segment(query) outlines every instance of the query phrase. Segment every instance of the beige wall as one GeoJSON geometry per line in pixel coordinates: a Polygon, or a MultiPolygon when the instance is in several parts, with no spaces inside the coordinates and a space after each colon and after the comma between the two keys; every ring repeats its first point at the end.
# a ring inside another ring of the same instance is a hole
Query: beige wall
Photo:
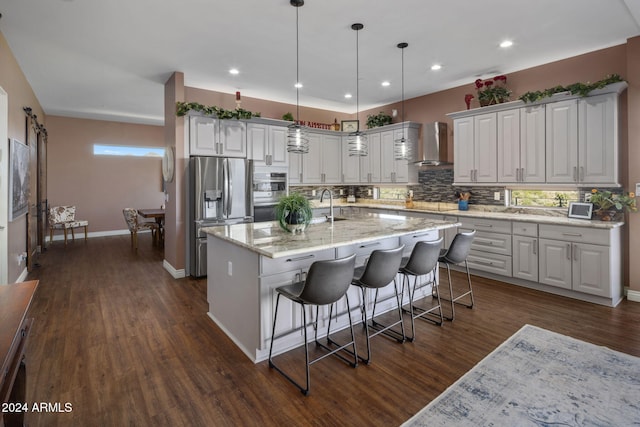
{"type": "MultiPolygon", "coordinates": [[[[629,81],[629,87],[627,91],[628,109],[627,123],[628,137],[627,157],[622,158],[627,160],[628,180],[629,187],[635,189],[635,183],[640,183],[640,147],[640,37],[636,37],[629,40],[627,44],[627,77],[629,81]]],[[[628,285],[633,294],[629,297],[636,301],[640,301],[640,256],[640,213],[628,214],[628,224],[626,228],[629,243],[628,262],[629,267],[628,274],[629,280],[628,285]]]]}
{"type": "MultiPolygon", "coordinates": [[[[14,57],[3,35],[0,32],[0,86],[8,93],[8,137],[17,139],[24,143],[28,142],[25,132],[25,114],[22,107],[31,107],[34,114],[38,115],[38,122],[43,123],[45,118],[43,111],[31,87],[14,57]]],[[[12,283],[16,281],[26,266],[23,262],[20,266],[16,261],[19,254],[26,251],[26,216],[23,216],[8,224],[8,282],[12,283]]],[[[0,146],[3,154],[8,152],[8,141],[0,141],[0,146]]],[[[0,179],[8,180],[8,170],[2,170],[0,179]]],[[[35,194],[33,194],[30,205],[35,203],[35,194]]],[[[4,199],[1,203],[7,203],[4,199]]]]}
{"type": "Polygon", "coordinates": [[[48,199],[51,206],[72,204],[77,206],[77,218],[89,220],[89,232],[101,232],[127,229],[121,210],[126,207],[143,208],[159,208],[164,202],[160,158],[123,157],[115,156],[93,156],[93,144],[99,144],[164,147],[164,127],[53,116],[48,116],[46,122],[48,133],[48,199]]]}

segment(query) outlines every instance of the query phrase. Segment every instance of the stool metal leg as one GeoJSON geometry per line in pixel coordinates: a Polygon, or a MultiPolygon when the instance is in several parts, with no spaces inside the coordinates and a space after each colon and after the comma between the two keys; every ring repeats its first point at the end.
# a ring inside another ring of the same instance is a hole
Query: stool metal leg
{"type": "Polygon", "coordinates": [[[467,260],[465,258],[465,267],[467,278],[468,290],[465,292],[455,297],[454,298],[453,291],[453,285],[451,280],[450,267],[448,263],[445,263],[447,268],[448,283],[449,289],[449,299],[443,298],[442,299],[449,302],[451,306],[451,317],[446,317],[447,320],[453,321],[455,317],[455,309],[454,305],[457,304],[464,306],[468,308],[473,308],[474,304],[474,299],[469,269],[467,260]],[[457,301],[468,295],[470,296],[470,302],[471,303],[467,304],[457,301]]]}
{"type": "Polygon", "coordinates": [[[432,298],[436,298],[437,304],[434,306],[427,309],[417,306],[414,304],[416,289],[419,289],[427,285],[418,287],[417,284],[418,280],[418,276],[414,276],[414,282],[412,288],[408,275],[404,273],[403,288],[403,295],[404,293],[404,284],[406,279],[407,286],[407,290],[409,297],[409,310],[403,308],[404,311],[410,313],[411,320],[412,336],[407,340],[414,341],[415,339],[415,324],[414,319],[420,318],[440,326],[443,324],[444,319],[440,295],[436,278],[435,268],[431,273],[433,276],[433,280],[427,283],[432,283],[432,298]],[[433,312],[437,310],[437,314],[433,312]]]}

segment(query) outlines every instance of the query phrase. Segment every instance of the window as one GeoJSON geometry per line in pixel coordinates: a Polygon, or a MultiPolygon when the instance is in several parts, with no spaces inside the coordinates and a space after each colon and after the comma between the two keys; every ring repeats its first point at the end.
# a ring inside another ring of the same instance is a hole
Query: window
{"type": "Polygon", "coordinates": [[[394,200],[397,201],[399,200],[404,201],[406,197],[407,193],[407,187],[380,187],[380,199],[394,200]]]}
{"type": "Polygon", "coordinates": [[[110,145],[94,144],[93,151],[93,155],[122,156],[147,157],[152,157],[163,158],[165,149],[163,147],[141,147],[117,145],[110,145]]]}
{"type": "Polygon", "coordinates": [[[575,201],[579,201],[579,191],[555,190],[510,190],[510,205],[513,206],[538,207],[553,207],[564,208],[568,207],[569,202],[575,201]]]}

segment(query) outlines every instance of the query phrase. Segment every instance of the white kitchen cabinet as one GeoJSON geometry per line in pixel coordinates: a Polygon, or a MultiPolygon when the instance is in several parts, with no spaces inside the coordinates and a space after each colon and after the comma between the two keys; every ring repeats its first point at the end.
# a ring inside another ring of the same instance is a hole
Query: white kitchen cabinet
{"type": "Polygon", "coordinates": [[[406,129],[406,136],[401,128],[396,130],[383,132],[381,135],[381,178],[382,182],[391,183],[407,183],[409,177],[408,160],[396,160],[394,150],[395,140],[402,138],[404,134],[406,138],[413,141],[417,141],[417,132],[412,129],[406,129]]]}
{"type": "Polygon", "coordinates": [[[342,177],[342,151],[341,136],[310,132],[309,135],[309,152],[302,156],[302,172],[304,184],[337,184],[341,183],[342,177]]]}
{"type": "Polygon", "coordinates": [[[497,112],[497,176],[498,182],[505,183],[541,183],[545,182],[545,105],[535,106],[502,111],[497,112]]]}
{"type": "Polygon", "coordinates": [[[618,107],[617,94],[604,94],[590,97],[579,100],[578,107],[578,178],[581,183],[590,184],[618,184],[618,124],[617,120],[618,114],[618,107]]]}
{"type": "Polygon", "coordinates": [[[277,126],[255,123],[247,123],[247,130],[248,158],[254,160],[254,165],[259,166],[288,166],[288,160],[289,154],[287,151],[287,128],[282,126],[277,126]]]}
{"type": "Polygon", "coordinates": [[[488,113],[458,119],[454,119],[454,183],[480,183],[497,182],[497,113],[488,113]]]}
{"type": "Polygon", "coordinates": [[[540,225],[540,239],[539,282],[545,284],[601,297],[613,299],[614,305],[622,298],[620,239],[620,228],[606,229],[593,229],[577,227],[565,227],[550,225],[540,225]]]}
{"type": "Polygon", "coordinates": [[[369,148],[367,156],[355,156],[359,159],[360,167],[360,182],[365,183],[381,183],[381,133],[379,132],[368,134],[368,140],[369,148]]]}
{"type": "Polygon", "coordinates": [[[306,154],[293,153],[289,153],[289,161],[288,174],[289,184],[301,184],[303,181],[303,177],[302,168],[303,158],[306,154]]]}
{"type": "MultiPolygon", "coordinates": [[[[347,183],[360,183],[360,165],[362,156],[350,156],[349,153],[348,141],[346,136],[343,136],[341,144],[342,146],[342,182],[346,184],[347,183]]],[[[372,155],[370,150],[369,156],[368,157],[372,155]]]]}
{"type": "Polygon", "coordinates": [[[219,120],[215,118],[202,116],[189,116],[189,137],[190,155],[236,157],[247,158],[246,141],[246,123],[236,120],[219,120]]]}
{"type": "Polygon", "coordinates": [[[459,222],[461,223],[460,232],[469,232],[476,229],[476,233],[467,260],[470,268],[510,277],[512,276],[512,236],[511,221],[463,217],[459,217],[459,222]]]}
{"type": "Polygon", "coordinates": [[[547,183],[564,183],[602,185],[618,185],[618,93],[608,93],[600,95],[547,104],[547,183]]]}
{"type": "Polygon", "coordinates": [[[513,231],[512,244],[512,256],[513,266],[512,271],[513,277],[536,282],[538,281],[539,273],[539,265],[538,261],[539,255],[538,227],[536,223],[513,222],[512,227],[513,231]]]}

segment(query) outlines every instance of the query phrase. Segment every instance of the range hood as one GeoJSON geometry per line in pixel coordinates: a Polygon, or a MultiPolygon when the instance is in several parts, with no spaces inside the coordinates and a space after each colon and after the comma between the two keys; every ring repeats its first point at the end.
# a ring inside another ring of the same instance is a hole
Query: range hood
{"type": "Polygon", "coordinates": [[[422,144],[419,144],[414,161],[418,166],[429,166],[452,165],[448,161],[448,141],[447,137],[448,133],[448,128],[446,123],[442,122],[425,123],[422,128],[423,133],[422,144]]]}

